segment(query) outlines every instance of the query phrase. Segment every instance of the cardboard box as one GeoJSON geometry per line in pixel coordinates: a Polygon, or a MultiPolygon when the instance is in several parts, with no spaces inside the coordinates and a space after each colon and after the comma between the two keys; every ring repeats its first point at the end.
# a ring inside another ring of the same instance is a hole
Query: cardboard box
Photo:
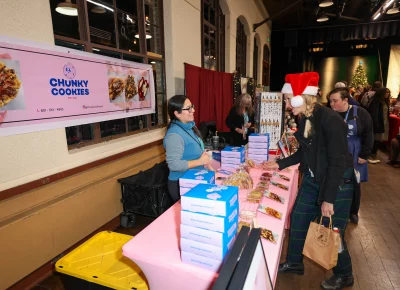
{"type": "Polygon", "coordinates": [[[230,216],[233,211],[238,209],[238,186],[228,186],[209,184],[198,184],[198,185],[181,197],[181,206],[182,210],[201,213],[217,216],[221,216],[226,217],[230,216]]]}
{"type": "Polygon", "coordinates": [[[239,158],[233,158],[225,157],[221,157],[221,163],[224,164],[232,164],[239,165],[243,163],[241,159],[239,158]]]}
{"type": "Polygon", "coordinates": [[[268,161],[269,157],[269,155],[267,154],[262,155],[258,154],[248,154],[248,159],[250,159],[254,161],[256,160],[259,161],[268,161]]]}
{"type": "Polygon", "coordinates": [[[213,151],[212,154],[212,159],[217,161],[220,162],[221,162],[221,152],[219,151],[217,152],[213,151]]]}
{"type": "Polygon", "coordinates": [[[231,227],[227,232],[223,233],[207,230],[196,227],[181,224],[180,229],[180,233],[182,238],[188,239],[196,241],[207,244],[213,245],[217,247],[226,247],[229,243],[232,237],[234,237],[237,231],[238,227],[237,223],[233,223],[231,227]]]}
{"type": "Polygon", "coordinates": [[[213,231],[224,233],[228,232],[235,223],[238,224],[238,211],[236,208],[229,217],[215,216],[200,213],[196,213],[188,211],[181,211],[181,223],[189,226],[196,227],[208,230],[213,231]]]}
{"type": "Polygon", "coordinates": [[[185,194],[192,189],[188,187],[180,187],[180,195],[184,195],[185,194]]]}
{"type": "Polygon", "coordinates": [[[223,247],[218,247],[213,245],[207,244],[192,240],[181,237],[180,241],[181,251],[186,252],[192,253],[197,255],[206,257],[222,261],[232,246],[235,238],[233,235],[228,243],[228,244],[223,247]]]}
{"type": "Polygon", "coordinates": [[[192,253],[184,252],[182,250],[181,254],[181,258],[183,263],[192,265],[201,268],[214,272],[218,272],[222,264],[222,261],[209,258],[202,256],[196,255],[192,253]]]}
{"type": "Polygon", "coordinates": [[[226,170],[233,172],[237,170],[238,169],[240,165],[238,164],[237,164],[221,163],[221,169],[226,170]]]}
{"type": "Polygon", "coordinates": [[[268,143],[270,142],[269,133],[260,134],[258,133],[251,133],[249,136],[249,142],[257,142],[268,143]]]}
{"type": "Polygon", "coordinates": [[[259,149],[268,149],[270,144],[271,143],[257,142],[248,142],[248,149],[249,147],[248,151],[250,148],[259,149]]]}
{"type": "MultiPolygon", "coordinates": [[[[254,148],[249,148],[248,151],[249,156],[250,154],[255,155],[267,155],[269,154],[269,150],[268,149],[254,148]]],[[[262,144],[264,143],[260,143],[258,144],[262,144]]]]}
{"type": "Polygon", "coordinates": [[[238,158],[242,160],[241,162],[244,162],[245,160],[245,147],[240,147],[226,146],[221,152],[221,157],[236,158],[238,158]]]}
{"type": "Polygon", "coordinates": [[[215,172],[213,171],[209,171],[202,169],[188,169],[184,174],[179,180],[179,183],[180,187],[185,187],[192,188],[201,183],[205,184],[209,183],[210,184],[214,184],[215,182],[215,172]]]}

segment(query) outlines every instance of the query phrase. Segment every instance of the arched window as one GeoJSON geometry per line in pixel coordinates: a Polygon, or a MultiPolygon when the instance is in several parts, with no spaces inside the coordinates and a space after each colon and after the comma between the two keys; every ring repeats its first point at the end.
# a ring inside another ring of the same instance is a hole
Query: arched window
{"type": "Polygon", "coordinates": [[[220,71],[225,71],[225,17],[222,11],[218,0],[202,0],[202,67],[213,70],[220,71]]]}
{"type": "Polygon", "coordinates": [[[239,76],[246,76],[246,55],[247,37],[245,33],[244,24],[243,24],[238,17],[237,22],[236,53],[236,70],[239,76]]]}
{"type": "Polygon", "coordinates": [[[269,72],[270,74],[270,65],[269,61],[270,57],[270,52],[269,48],[265,43],[263,50],[263,75],[262,84],[265,86],[269,86],[270,84],[270,77],[269,72]]]}
{"type": "Polygon", "coordinates": [[[259,49],[257,44],[257,40],[255,36],[254,38],[254,44],[253,61],[253,72],[254,84],[257,85],[258,65],[258,57],[259,49]]]}

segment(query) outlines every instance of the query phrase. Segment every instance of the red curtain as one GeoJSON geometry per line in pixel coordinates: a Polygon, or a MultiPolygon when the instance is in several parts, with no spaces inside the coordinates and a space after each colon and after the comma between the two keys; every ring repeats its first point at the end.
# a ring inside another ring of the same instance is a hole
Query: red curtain
{"type": "Polygon", "coordinates": [[[199,89],[200,83],[200,72],[201,68],[192,65],[186,64],[185,65],[185,83],[186,95],[190,98],[191,102],[195,105],[195,113],[194,115],[197,125],[199,124],[198,119],[199,121],[200,113],[199,107],[200,103],[199,101],[200,99],[200,87],[199,89]]]}
{"type": "Polygon", "coordinates": [[[185,80],[186,94],[195,106],[195,118],[197,126],[202,122],[215,121],[216,125],[218,131],[225,132],[230,131],[225,124],[225,119],[233,105],[233,93],[232,89],[233,83],[233,74],[213,71],[187,64],[185,64],[185,80]]]}

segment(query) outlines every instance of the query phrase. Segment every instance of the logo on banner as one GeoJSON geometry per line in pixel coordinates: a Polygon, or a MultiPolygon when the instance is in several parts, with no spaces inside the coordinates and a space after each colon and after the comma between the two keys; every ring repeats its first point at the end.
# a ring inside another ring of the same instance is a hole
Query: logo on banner
{"type": "Polygon", "coordinates": [[[76,74],[76,70],[74,66],[72,65],[74,64],[68,63],[65,66],[64,64],[63,72],[65,76],[69,79],[73,79],[74,78],[76,74]]]}
{"type": "Polygon", "coordinates": [[[76,69],[72,63],[66,63],[63,67],[63,73],[66,79],[62,78],[52,78],[48,81],[51,87],[51,92],[53,96],[78,96],[89,95],[88,80],[80,80],[74,79],[76,75],[76,69]]]}

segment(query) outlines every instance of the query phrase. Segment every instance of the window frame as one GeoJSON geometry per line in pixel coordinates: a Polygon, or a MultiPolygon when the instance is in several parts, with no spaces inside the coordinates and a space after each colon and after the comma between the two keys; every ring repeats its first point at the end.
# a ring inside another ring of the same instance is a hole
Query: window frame
{"type": "Polygon", "coordinates": [[[205,39],[212,39],[204,30],[205,25],[206,26],[214,31],[215,36],[214,38],[215,44],[216,66],[215,71],[225,72],[225,26],[226,16],[223,14],[220,3],[220,0],[214,0],[214,7],[209,7],[210,11],[212,8],[215,12],[215,25],[211,23],[207,20],[204,17],[205,4],[211,5],[208,0],[201,0],[201,56],[202,68],[205,68],[205,39]],[[220,28],[222,23],[223,29],[220,28]]]}
{"type": "Polygon", "coordinates": [[[257,39],[254,35],[254,43],[253,60],[253,77],[255,84],[256,87],[258,83],[258,71],[259,53],[259,47],[257,43],[257,39]]]}
{"type": "Polygon", "coordinates": [[[238,76],[245,77],[247,76],[247,36],[245,32],[245,27],[244,25],[239,18],[237,18],[236,41],[236,71],[238,75],[238,76]],[[240,55],[240,60],[239,58],[240,55]]]}
{"type": "Polygon", "coordinates": [[[270,49],[268,45],[266,44],[264,44],[263,49],[263,55],[262,80],[262,85],[265,86],[269,86],[270,84],[270,49]]]}
{"type": "MultiPolygon", "coordinates": [[[[75,0],[78,7],[78,20],[80,40],[74,38],[58,35],[54,33],[54,39],[57,40],[74,44],[75,43],[83,46],[85,52],[93,53],[93,48],[101,49],[114,52],[119,53],[122,60],[125,55],[141,58],[145,64],[151,64],[150,61],[154,60],[162,62],[163,86],[163,91],[158,93],[154,92],[156,101],[155,111],[154,115],[157,116],[157,122],[158,124],[158,112],[157,95],[163,95],[163,124],[152,125],[152,114],[142,115],[146,117],[147,123],[147,128],[145,128],[129,132],[128,119],[132,117],[124,118],[126,131],[124,133],[112,136],[101,138],[100,122],[90,123],[93,127],[93,140],[83,141],[68,146],[68,150],[73,150],[113,140],[138,134],[165,127],[167,126],[167,99],[166,74],[165,51],[164,26],[163,0],[159,0],[158,12],[160,17],[158,25],[145,19],[145,0],[136,0],[137,9],[138,13],[137,18],[139,21],[139,35],[145,35],[145,31],[146,21],[160,30],[160,40],[161,55],[153,52],[147,51],[147,42],[145,37],[139,37],[145,41],[140,41],[140,53],[119,48],[119,36],[116,32],[116,47],[108,46],[91,42],[89,22],[89,17],[86,0],[75,0]]],[[[116,7],[116,0],[113,0],[114,18],[114,28],[118,28],[118,23],[117,16],[118,12],[122,12],[131,15],[130,13],[121,10],[116,7]]],[[[78,125],[73,127],[77,127],[82,125],[78,125]]]]}

